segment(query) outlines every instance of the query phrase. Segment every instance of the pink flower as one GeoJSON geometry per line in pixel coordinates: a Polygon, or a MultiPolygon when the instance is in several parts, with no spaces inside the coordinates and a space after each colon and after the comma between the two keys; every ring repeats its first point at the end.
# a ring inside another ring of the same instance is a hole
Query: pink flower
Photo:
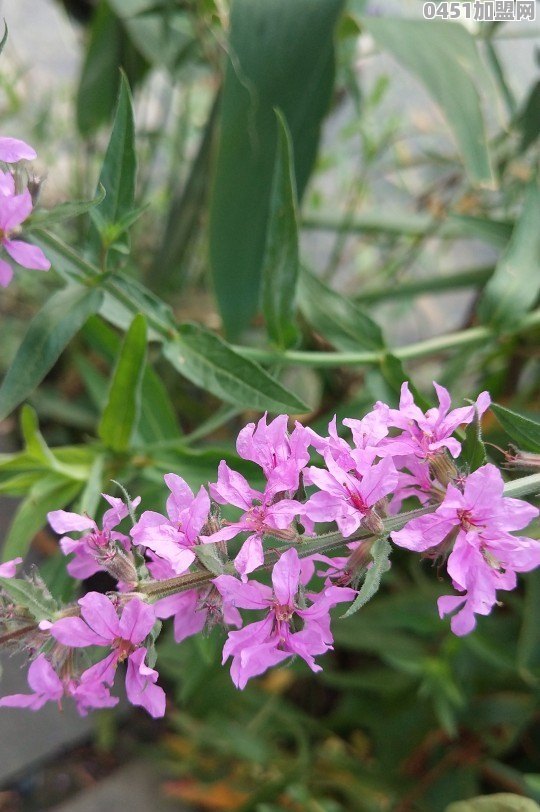
{"type": "Polygon", "coordinates": [[[21,140],[9,137],[0,137],[0,160],[8,164],[17,162],[21,160],[33,160],[38,156],[33,148],[21,140]]]}
{"type": "Polygon", "coordinates": [[[217,483],[210,484],[210,492],[214,500],[223,505],[232,505],[244,511],[239,520],[231,523],[215,533],[204,538],[204,542],[215,542],[229,540],[243,532],[251,533],[243,544],[234,562],[236,569],[244,580],[250,572],[262,565],[264,559],[262,544],[263,534],[272,534],[284,538],[294,538],[294,532],[289,529],[294,517],[302,513],[303,507],[299,502],[289,499],[274,500],[275,495],[271,489],[260,492],[252,488],[242,475],[230,469],[223,460],[219,466],[217,483]]]}
{"type": "MultiPolygon", "coordinates": [[[[390,409],[388,415],[388,425],[402,430],[401,434],[395,437],[388,438],[380,444],[381,456],[398,456],[411,454],[423,460],[428,460],[446,448],[454,458],[460,456],[461,444],[450,435],[461,425],[471,423],[474,419],[476,410],[481,418],[491,402],[488,392],[484,392],[480,394],[475,404],[450,411],[451,404],[450,395],[446,389],[434,382],[439,401],[439,408],[431,408],[424,414],[415,403],[406,381],[401,387],[401,396],[398,410],[390,409]]],[[[380,402],[376,408],[386,411],[388,407],[380,402]]]]}
{"type": "Polygon", "coordinates": [[[33,694],[17,694],[4,697],[0,700],[0,707],[24,707],[34,710],[38,710],[49,701],[59,702],[64,694],[64,685],[46,658],[44,654],[40,654],[30,665],[28,673],[28,682],[33,694]]]}
{"type": "Polygon", "coordinates": [[[88,669],[81,675],[81,686],[92,686],[98,684],[113,685],[117,664],[127,659],[126,691],[128,699],[132,704],[142,706],[154,717],[163,716],[165,709],[165,696],[163,690],[155,684],[158,676],[157,672],[147,666],[144,661],[148,650],[141,645],[154,626],[155,614],[152,608],[137,598],[130,600],[124,607],[120,618],[108,597],[92,591],[80,599],[81,617],[68,617],[60,619],[50,626],[50,634],[63,645],[73,648],[92,646],[104,646],[111,649],[111,654],[88,669]]]}
{"type": "Polygon", "coordinates": [[[236,608],[224,601],[213,585],[199,590],[194,589],[164,598],[156,602],[154,606],[156,617],[163,619],[174,617],[174,639],[178,644],[187,638],[201,632],[206,628],[211,627],[222,622],[229,626],[241,627],[242,621],[240,614],[236,608]]]}
{"type": "MultiPolygon", "coordinates": [[[[87,516],[61,510],[48,512],[48,521],[54,531],[59,533],[92,531],[76,540],[64,535],[60,540],[60,547],[65,555],[73,554],[74,558],[67,566],[67,571],[75,578],[83,580],[98,572],[107,570],[107,563],[112,561],[117,554],[119,543],[125,551],[130,549],[131,543],[129,537],[113,529],[129,515],[129,509],[121,499],[102,494],[103,497],[112,507],[104,513],[101,530],[94,520],[87,516]]],[[[134,508],[141,502],[138,496],[132,503],[134,508]]]]}
{"type": "MultiPolygon", "coordinates": [[[[21,194],[15,194],[15,186],[13,176],[9,173],[0,172],[0,240],[9,255],[19,264],[27,268],[46,271],[50,268],[50,263],[40,248],[22,241],[10,239],[16,232],[23,221],[29,216],[33,207],[31,195],[26,188],[21,194]]],[[[13,274],[12,266],[5,259],[0,259],[0,286],[5,287],[10,284],[13,274]]]]}
{"type": "Polygon", "coordinates": [[[295,655],[302,657],[313,671],[318,671],[322,668],[314,662],[314,656],[324,653],[332,648],[333,639],[330,629],[329,610],[339,602],[351,600],[356,594],[355,590],[331,586],[317,594],[307,593],[306,597],[312,605],[303,609],[296,600],[301,578],[301,563],[295,549],[291,548],[284,553],[273,568],[272,577],[273,589],[257,582],[242,583],[237,579],[228,575],[217,576],[214,583],[227,602],[237,607],[268,612],[265,619],[251,624],[238,631],[230,632],[223,650],[223,663],[232,655],[231,676],[236,687],[243,689],[250,678],[261,674],[269,668],[295,655]],[[291,625],[296,617],[304,626],[300,631],[293,631],[291,625]]]}
{"type": "Polygon", "coordinates": [[[244,459],[253,461],[261,467],[267,480],[266,493],[273,495],[282,492],[289,492],[292,496],[299,487],[299,473],[309,461],[309,439],[303,427],[299,424],[289,435],[288,430],[288,415],[280,415],[267,425],[265,413],[256,426],[253,422],[245,426],[239,433],[236,446],[239,455],[244,459]]]}
{"type": "Polygon", "coordinates": [[[20,557],[11,560],[0,565],[0,577],[11,578],[15,576],[17,566],[24,560],[20,557]]]}
{"type": "Polygon", "coordinates": [[[202,486],[196,497],[185,481],[175,473],[166,474],[164,479],[170,491],[166,506],[167,517],[154,511],[145,511],[131,531],[134,544],[143,546],[151,550],[171,566],[173,574],[180,574],[186,571],[196,558],[192,548],[199,543],[199,536],[208,519],[210,501],[207,493],[202,486]]]}
{"type": "Polygon", "coordinates": [[[457,634],[466,634],[475,626],[474,614],[488,614],[495,603],[497,589],[513,589],[516,584],[515,573],[527,571],[540,565],[540,541],[512,536],[511,532],[526,527],[538,514],[538,510],[524,501],[503,496],[504,482],[496,466],[489,464],[478,469],[465,479],[462,491],[452,485],[448,486],[444,500],[434,513],[410,521],[403,529],[392,534],[394,543],[411,550],[421,552],[440,547],[447,539],[449,544],[455,535],[455,541],[447,563],[447,568],[455,589],[466,595],[442,597],[439,601],[441,616],[461,606],[461,611],[452,618],[452,629],[457,634]]]}
{"type": "Polygon", "coordinates": [[[305,511],[308,517],[316,522],[336,521],[340,531],[344,537],[350,536],[371,513],[375,505],[395,489],[398,479],[398,474],[391,459],[387,458],[373,465],[369,463],[373,457],[369,453],[361,466],[357,461],[355,470],[349,472],[339,465],[330,454],[326,454],[325,459],[327,470],[311,467],[306,472],[306,481],[317,486],[320,490],[311,496],[305,506],[305,511]]]}

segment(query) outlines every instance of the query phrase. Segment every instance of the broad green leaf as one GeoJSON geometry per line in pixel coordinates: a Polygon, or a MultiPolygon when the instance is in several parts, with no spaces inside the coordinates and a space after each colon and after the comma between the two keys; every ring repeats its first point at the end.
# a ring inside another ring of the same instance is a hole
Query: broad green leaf
{"type": "Polygon", "coordinates": [[[540,454],[540,423],[517,413],[497,404],[493,403],[491,409],[499,422],[507,434],[517,443],[520,448],[540,454]]]}
{"type": "Polygon", "coordinates": [[[0,587],[13,601],[15,605],[23,607],[39,622],[43,620],[50,620],[58,609],[58,605],[46,587],[38,585],[26,580],[13,578],[2,578],[0,580],[0,587]]]}
{"type": "Polygon", "coordinates": [[[106,195],[104,187],[99,183],[95,198],[88,201],[77,201],[61,203],[50,209],[36,209],[25,222],[25,232],[37,227],[42,228],[47,228],[59,222],[85,214],[98,205],[103,201],[106,195]]]}
{"type": "Polygon", "coordinates": [[[123,228],[119,228],[120,223],[127,217],[131,215],[135,207],[135,189],[137,166],[135,146],[135,130],[132,97],[126,76],[122,72],[114,121],[98,184],[105,189],[106,195],[102,202],[91,211],[91,217],[99,235],[93,229],[91,235],[91,244],[99,249],[100,244],[107,248],[117,244],[127,247],[128,241],[123,228]]]}
{"type": "Polygon", "coordinates": [[[382,17],[364,17],[361,22],[382,49],[387,50],[422,82],[433,99],[440,107],[454,135],[471,182],[492,186],[494,181],[490,161],[484,120],[481,107],[479,90],[485,91],[487,73],[480,59],[474,37],[460,24],[439,20],[417,20],[382,17]]]}
{"type": "Polygon", "coordinates": [[[352,604],[342,617],[346,618],[354,614],[361,608],[376,594],[379,589],[382,576],[390,569],[390,555],[392,551],[392,547],[386,538],[380,538],[375,541],[371,550],[372,561],[372,565],[366,572],[364,580],[357,596],[352,604]]]}
{"type": "Polygon", "coordinates": [[[295,322],[295,308],[296,286],[299,269],[298,223],[296,181],[294,172],[292,142],[287,122],[281,112],[276,110],[278,137],[269,209],[266,243],[262,271],[262,308],[269,337],[279,348],[285,349],[295,344],[298,334],[295,322]]]}
{"type": "Polygon", "coordinates": [[[310,409],[305,404],[289,392],[275,379],[256,363],[242,356],[218,336],[195,324],[180,325],[178,338],[164,344],[164,355],[178,372],[203,389],[226,401],[240,406],[244,409],[251,408],[275,412],[304,413],[310,409]]]}
{"type": "Polygon", "coordinates": [[[497,793],[462,801],[455,802],[447,806],[445,812],[539,812],[540,808],[536,802],[519,795],[507,793],[497,793]]]}
{"type": "Polygon", "coordinates": [[[312,273],[302,267],[299,279],[298,294],[299,306],[304,316],[311,326],[339,350],[347,351],[370,350],[383,350],[385,345],[381,329],[361,307],[328,287],[312,273]]]}
{"type": "Polygon", "coordinates": [[[481,422],[476,411],[474,420],[467,426],[465,433],[465,439],[463,443],[460,458],[460,462],[465,464],[472,473],[487,462],[486,450],[482,438],[481,422]]]}
{"type": "Polygon", "coordinates": [[[107,446],[116,451],[121,452],[128,449],[139,418],[142,380],[146,361],[147,341],[146,321],[143,315],[137,315],[133,321],[124,340],[113,375],[107,403],[98,430],[98,434],[107,446]]]}
{"type": "Polygon", "coordinates": [[[89,41],[83,66],[77,96],[77,124],[82,135],[89,135],[112,117],[120,83],[120,67],[126,71],[132,87],[143,77],[147,69],[147,62],[132,46],[121,22],[111,9],[108,0],[101,0],[91,22],[89,41]]]}
{"type": "Polygon", "coordinates": [[[518,326],[525,315],[534,305],[540,293],[540,183],[535,180],[529,187],[523,204],[523,208],[507,248],[497,265],[493,275],[487,284],[478,307],[478,313],[482,321],[491,324],[499,330],[510,330],[518,326]]]}
{"type": "Polygon", "coordinates": [[[27,397],[32,393],[55,363],[62,352],[90,315],[97,312],[101,304],[103,294],[98,289],[79,286],[70,286],[53,295],[31,321],[27,332],[7,373],[0,389],[0,419],[3,419],[27,397]]]}
{"type": "Polygon", "coordinates": [[[3,560],[7,561],[18,556],[25,556],[32,540],[35,535],[46,523],[47,513],[53,510],[62,509],[73,500],[81,489],[82,483],[69,480],[57,474],[47,474],[38,481],[30,490],[27,497],[19,506],[9,530],[2,552],[3,560]]]}
{"type": "Polygon", "coordinates": [[[246,327],[259,306],[261,273],[266,238],[267,222],[277,141],[274,108],[280,108],[289,126],[292,138],[298,194],[301,198],[313,166],[318,144],[321,123],[329,105],[334,75],[333,30],[343,5],[342,0],[268,0],[257,2],[250,0],[233,0],[230,18],[230,35],[226,52],[229,56],[223,90],[219,143],[211,205],[210,232],[210,255],[216,295],[228,336],[237,337],[246,327]]]}

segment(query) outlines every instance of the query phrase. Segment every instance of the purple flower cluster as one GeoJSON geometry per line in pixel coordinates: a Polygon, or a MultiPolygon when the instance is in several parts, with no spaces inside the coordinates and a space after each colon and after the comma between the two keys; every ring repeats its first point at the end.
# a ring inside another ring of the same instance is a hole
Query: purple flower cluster
{"type": "MultiPolygon", "coordinates": [[[[50,263],[39,247],[14,238],[20,230],[21,225],[31,213],[33,208],[33,200],[28,188],[18,191],[14,174],[10,171],[4,172],[0,170],[0,242],[10,258],[20,265],[26,268],[45,271],[50,269],[50,263]]],[[[32,160],[36,158],[36,152],[27,144],[20,140],[8,137],[0,137],[0,161],[6,164],[14,164],[22,160],[32,160]]],[[[0,257],[0,287],[7,287],[13,278],[13,269],[9,262],[0,257]]]]}
{"type": "MultiPolygon", "coordinates": [[[[32,630],[29,647],[35,656],[28,675],[32,694],[5,697],[0,704],[33,708],[71,696],[81,712],[116,703],[110,692],[120,663],[126,662],[126,695],[133,704],[142,706],[153,716],[162,716],[166,697],[157,682],[154,644],[164,618],[173,618],[176,642],[222,624],[229,632],[223,648],[223,663],[231,657],[231,677],[238,688],[277,664],[299,656],[314,672],[321,669],[315,659],[333,647],[329,610],[341,603],[353,601],[372,562],[370,551],[376,539],[388,536],[395,545],[444,562],[455,593],[439,598],[439,615],[451,614],[451,629],[459,636],[473,631],[477,615],[487,615],[497,602],[498,592],[516,587],[516,574],[540,566],[540,541],[515,534],[538,516],[538,510],[526,502],[504,496],[503,476],[489,463],[470,473],[460,462],[461,444],[454,432],[484,414],[491,400],[485,392],[470,406],[452,409],[447,390],[435,384],[439,405],[424,413],[415,403],[407,384],[403,385],[398,410],[379,402],[365,418],[342,421],[350,439],[341,436],[334,418],[325,437],[297,423],[291,432],[286,415],[245,426],[237,439],[237,453],[260,468],[258,488],[222,460],[216,481],[194,494],[182,478],[172,473],[164,477],[169,493],[164,514],[145,510],[126,533],[117,529],[139,505],[104,495],[109,504],[100,528],[92,518],[60,510],[49,514],[50,525],[59,533],[79,533],[79,537],[63,536],[59,542],[64,553],[72,556],[67,569],[77,579],[104,570],[116,578],[119,590],[106,596],[93,592],[51,615],[32,630]],[[91,666],[83,666],[78,650],[106,650],[91,666]],[[323,554],[338,546],[342,549],[336,558],[323,554]],[[402,507],[418,509],[411,519],[402,507]],[[402,528],[389,533],[386,527],[391,523],[402,528]],[[329,533],[329,522],[338,529],[329,533]]],[[[2,566],[1,577],[13,578],[18,560],[2,566]]]]}

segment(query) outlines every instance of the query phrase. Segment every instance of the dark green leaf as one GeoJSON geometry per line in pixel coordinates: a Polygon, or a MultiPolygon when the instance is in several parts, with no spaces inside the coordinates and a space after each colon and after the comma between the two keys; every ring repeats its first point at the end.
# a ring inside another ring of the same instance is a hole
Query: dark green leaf
{"type": "Polygon", "coordinates": [[[164,355],[175,368],[179,372],[198,386],[226,401],[247,408],[294,413],[302,413],[308,411],[308,407],[293,395],[256,363],[244,357],[233,349],[218,336],[195,324],[183,324],[179,329],[179,338],[164,344],[164,355]]]}
{"type": "Polygon", "coordinates": [[[120,67],[124,68],[133,87],[143,77],[147,67],[145,59],[140,56],[130,43],[121,22],[111,9],[107,0],[101,0],[92,20],[88,45],[77,95],[77,122],[79,130],[83,135],[88,135],[112,117],[120,83],[120,67]]]}
{"type": "Polygon", "coordinates": [[[98,205],[104,200],[106,193],[104,187],[99,183],[95,198],[89,201],[77,201],[62,203],[57,205],[51,209],[36,209],[25,222],[25,231],[30,231],[34,228],[39,227],[49,227],[57,223],[86,213],[98,205]]]}
{"type": "Polygon", "coordinates": [[[428,410],[432,405],[419,391],[411,380],[409,376],[405,371],[401,360],[391,354],[386,354],[380,364],[380,372],[397,401],[399,398],[402,384],[407,381],[411,392],[417,405],[424,411],[428,410]]]}
{"type": "Polygon", "coordinates": [[[508,435],[517,443],[519,447],[525,450],[540,453],[540,423],[532,420],[497,404],[492,404],[491,408],[497,419],[508,435]]]}
{"type": "Polygon", "coordinates": [[[299,280],[299,305],[304,316],[316,332],[322,335],[339,350],[347,351],[370,350],[382,350],[385,345],[381,329],[358,305],[328,287],[312,273],[302,268],[299,280]]]}
{"type": "Polygon", "coordinates": [[[540,674],[540,569],[525,575],[525,602],[517,648],[517,661],[520,671],[528,681],[533,680],[537,685],[540,674]]]}
{"type": "Polygon", "coordinates": [[[362,23],[380,47],[388,51],[423,83],[434,100],[441,108],[454,135],[471,181],[492,186],[493,182],[484,121],[481,108],[479,90],[489,86],[486,72],[480,59],[474,37],[460,24],[439,20],[421,20],[364,17],[362,23]]]}
{"type": "Polygon", "coordinates": [[[98,289],[78,286],[70,286],[53,295],[32,320],[11,366],[0,388],[0,419],[3,419],[27,397],[31,394],[52,367],[69,342],[82,326],[89,316],[98,311],[102,301],[102,293],[98,289]]]}
{"type": "Polygon", "coordinates": [[[267,219],[277,141],[274,108],[280,109],[288,123],[292,137],[298,194],[301,198],[313,165],[318,143],[321,123],[329,105],[334,73],[333,31],[343,3],[339,0],[267,0],[263,3],[250,0],[233,0],[230,21],[229,56],[223,92],[219,147],[211,203],[210,246],[212,270],[217,298],[228,336],[236,337],[245,329],[259,304],[261,271],[266,239],[267,219]]]}
{"type": "Polygon", "coordinates": [[[486,463],[487,459],[486,454],[486,450],[482,439],[481,422],[476,411],[474,420],[467,426],[465,433],[465,439],[463,443],[460,458],[460,462],[466,465],[471,473],[486,463]]]}
{"type": "Polygon", "coordinates": [[[85,486],[79,497],[76,512],[94,516],[100,501],[103,486],[105,463],[105,456],[102,454],[97,454],[90,469],[85,486]]]}
{"type": "Polygon", "coordinates": [[[100,185],[107,191],[104,200],[90,212],[100,237],[93,231],[91,237],[92,244],[103,245],[107,248],[116,243],[127,247],[127,239],[119,225],[123,219],[131,215],[134,209],[137,162],[135,147],[135,131],[131,93],[126,76],[122,73],[113,127],[100,175],[98,189],[100,185]]]}
{"type": "Polygon", "coordinates": [[[375,541],[371,550],[372,561],[372,565],[366,572],[364,580],[357,596],[352,604],[342,617],[346,618],[354,614],[361,608],[376,594],[379,589],[382,576],[390,569],[390,555],[392,551],[392,547],[386,538],[380,538],[375,541]]]}
{"type": "Polygon", "coordinates": [[[99,435],[106,445],[116,451],[122,452],[128,449],[139,418],[142,381],[146,359],[147,341],[146,321],[143,315],[138,314],[134,319],[127,333],[121,349],[113,375],[107,403],[98,430],[99,435]]]}
{"type": "Polygon", "coordinates": [[[540,135],[540,81],[537,81],[533,86],[531,91],[518,118],[517,122],[521,133],[520,152],[524,152],[537,140],[540,135]]]}
{"type": "Polygon", "coordinates": [[[52,596],[44,586],[39,586],[23,579],[7,578],[0,578],[0,586],[4,592],[6,592],[16,605],[23,607],[29,611],[36,621],[50,620],[58,609],[58,605],[52,596]]]}
{"type": "Polygon", "coordinates": [[[523,205],[523,209],[514,229],[509,245],[497,265],[493,275],[487,284],[478,308],[478,314],[482,320],[501,330],[509,330],[518,326],[525,315],[533,306],[537,300],[540,292],[540,186],[537,180],[529,186],[523,205]]]}
{"type": "Polygon", "coordinates": [[[278,139],[270,199],[266,243],[262,271],[262,308],[269,337],[280,349],[286,349],[296,343],[298,332],[294,319],[296,288],[299,266],[298,223],[296,181],[294,172],[292,142],[287,123],[280,111],[276,110],[278,133],[278,139]]]}
{"type": "Polygon", "coordinates": [[[47,474],[35,484],[17,510],[3,547],[3,560],[9,560],[18,556],[24,557],[35,534],[45,525],[47,513],[54,510],[63,508],[74,499],[81,489],[82,483],[69,480],[57,474],[47,474]]]}

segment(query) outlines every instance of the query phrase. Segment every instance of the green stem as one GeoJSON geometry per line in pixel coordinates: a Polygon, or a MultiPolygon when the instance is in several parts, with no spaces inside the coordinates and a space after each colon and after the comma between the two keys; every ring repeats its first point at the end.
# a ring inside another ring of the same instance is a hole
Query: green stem
{"type": "MultiPolygon", "coordinates": [[[[344,366],[378,365],[384,361],[386,355],[391,354],[401,360],[410,360],[436,354],[441,352],[485,343],[498,338],[498,333],[490,326],[479,326],[384,351],[315,352],[295,350],[291,350],[281,353],[274,351],[250,347],[235,346],[234,349],[246,357],[264,363],[277,363],[322,368],[330,368],[344,366]]],[[[540,326],[540,308],[528,314],[515,329],[512,334],[518,334],[540,326]]]]}

